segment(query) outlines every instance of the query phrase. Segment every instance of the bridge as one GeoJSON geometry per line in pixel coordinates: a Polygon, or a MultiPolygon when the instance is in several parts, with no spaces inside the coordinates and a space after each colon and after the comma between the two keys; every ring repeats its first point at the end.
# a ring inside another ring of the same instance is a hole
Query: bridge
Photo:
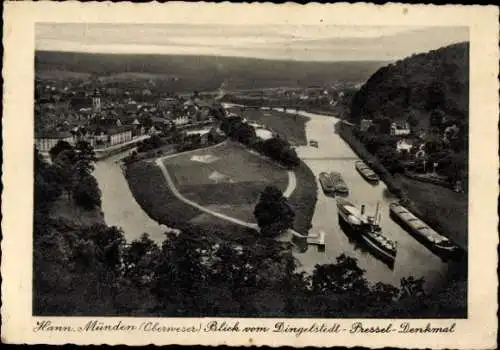
{"type": "Polygon", "coordinates": [[[243,106],[239,106],[238,108],[243,111],[248,110],[254,110],[263,108],[271,110],[285,110],[289,109],[298,110],[296,111],[304,110],[304,112],[307,108],[307,106],[301,105],[273,105],[275,106],[267,105],[247,105],[243,106]]]}
{"type": "Polygon", "coordinates": [[[331,160],[339,160],[352,161],[356,161],[360,159],[356,157],[301,157],[302,160],[326,160],[324,161],[331,160]]]}

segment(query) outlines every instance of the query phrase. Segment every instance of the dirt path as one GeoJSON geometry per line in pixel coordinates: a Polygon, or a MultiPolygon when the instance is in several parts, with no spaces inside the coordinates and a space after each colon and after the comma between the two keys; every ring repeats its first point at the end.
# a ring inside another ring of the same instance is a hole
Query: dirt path
{"type": "MultiPolygon", "coordinates": [[[[185,203],[198,209],[201,211],[224,220],[246,227],[257,230],[259,229],[257,224],[244,221],[209,209],[183,196],[177,189],[169,173],[164,164],[164,160],[191,153],[193,153],[200,150],[195,150],[191,151],[169,155],[156,159],[155,163],[160,168],[165,179],[171,191],[177,198],[185,203]]],[[[287,198],[293,194],[297,184],[295,173],[292,171],[287,171],[288,177],[288,184],[283,194],[287,198]]],[[[220,146],[226,143],[222,143],[205,149],[206,150],[220,146]]]]}
{"type": "Polygon", "coordinates": [[[211,210],[204,207],[195,202],[190,200],[185,197],[178,191],[173,182],[171,177],[166,168],[163,162],[163,160],[177,155],[175,155],[158,158],[155,162],[158,167],[159,166],[172,193],[180,200],[187,204],[196,208],[203,212],[207,213],[211,215],[230,222],[246,227],[253,229],[258,230],[258,225],[253,223],[246,222],[211,210]]]}
{"type": "MultiPolygon", "coordinates": [[[[184,197],[177,189],[174,184],[170,175],[163,162],[163,160],[174,156],[176,155],[171,155],[156,159],[155,163],[160,168],[171,191],[177,198],[185,203],[198,209],[201,211],[232,223],[259,231],[260,230],[257,224],[251,223],[231,217],[227,215],[208,209],[199,204],[184,197]]],[[[296,186],[296,178],[294,172],[289,171],[289,185],[283,196],[288,197],[292,193],[296,186]]],[[[292,229],[288,229],[281,237],[277,237],[279,241],[290,241],[292,236],[307,238],[305,236],[292,229]]],[[[309,236],[309,238],[319,238],[318,234],[313,236],[309,236]]]]}

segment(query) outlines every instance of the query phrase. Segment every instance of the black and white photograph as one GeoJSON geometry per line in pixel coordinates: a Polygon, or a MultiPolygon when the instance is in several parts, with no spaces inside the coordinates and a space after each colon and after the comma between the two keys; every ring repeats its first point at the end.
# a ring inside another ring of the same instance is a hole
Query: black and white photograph
{"type": "Polygon", "coordinates": [[[285,317],[426,317],[466,317],[467,286],[468,120],[469,51],[468,28],[397,27],[158,25],[141,24],[46,23],[36,25],[35,82],[35,110],[34,315],[93,315],[285,317]]]}
{"type": "MultiPolygon", "coordinates": [[[[470,241],[473,234],[470,214],[481,210],[480,199],[471,203],[471,90],[471,27],[467,25],[338,23],[330,21],[303,24],[278,20],[201,22],[108,21],[98,18],[94,20],[39,21],[33,24],[32,91],[32,131],[33,166],[31,256],[31,317],[43,318],[31,326],[36,334],[63,331],[94,333],[121,330],[128,321],[140,318],[171,321],[210,318],[198,331],[245,332],[246,319],[275,320],[266,331],[298,337],[304,333],[328,336],[335,333],[454,334],[458,321],[470,318],[470,241]],[[83,317],[87,320],[75,329],[60,323],[66,318],[83,317]],[[293,325],[294,320],[319,320],[304,328],[293,325]],[[388,319],[384,326],[370,326],[369,320],[388,319]],[[332,320],[352,320],[342,326],[332,320]]],[[[162,322],[150,321],[136,327],[145,332],[168,332],[162,322]]]]}

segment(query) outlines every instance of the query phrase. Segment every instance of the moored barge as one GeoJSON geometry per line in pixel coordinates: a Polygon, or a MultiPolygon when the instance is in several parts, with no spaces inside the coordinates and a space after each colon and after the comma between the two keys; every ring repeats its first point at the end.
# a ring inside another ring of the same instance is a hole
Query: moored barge
{"type": "Polygon", "coordinates": [[[319,175],[319,181],[323,190],[325,194],[330,195],[334,195],[335,193],[335,187],[329,174],[325,172],[321,172],[319,175]]]}
{"type": "Polygon", "coordinates": [[[378,175],[367,165],[362,161],[356,161],[355,163],[355,167],[358,172],[368,181],[372,183],[376,184],[378,183],[380,179],[378,175]]]}
{"type": "Polygon", "coordinates": [[[461,249],[457,245],[447,238],[441,235],[431,228],[424,222],[418,218],[406,208],[398,203],[390,203],[390,216],[402,226],[414,237],[426,246],[432,251],[439,255],[443,255],[450,256],[459,253],[461,249]]]}
{"type": "Polygon", "coordinates": [[[349,194],[349,190],[347,186],[340,173],[336,172],[330,172],[330,177],[335,189],[335,192],[342,195],[347,195],[349,194]]]}

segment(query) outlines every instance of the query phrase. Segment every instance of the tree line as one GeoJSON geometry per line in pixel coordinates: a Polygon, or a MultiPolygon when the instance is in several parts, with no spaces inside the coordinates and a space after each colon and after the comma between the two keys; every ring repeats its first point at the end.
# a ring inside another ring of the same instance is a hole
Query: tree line
{"type": "Polygon", "coordinates": [[[285,139],[282,138],[277,135],[265,140],[263,140],[257,136],[255,128],[247,123],[242,121],[241,117],[228,117],[222,120],[220,128],[224,132],[232,139],[239,142],[276,161],[283,165],[291,168],[296,167],[300,164],[300,160],[296,152],[285,139]]]}
{"type": "Polygon", "coordinates": [[[45,161],[39,152],[35,148],[35,203],[43,207],[48,206],[54,201],[61,198],[66,200],[73,201],[76,205],[88,210],[99,207],[101,203],[101,193],[95,178],[91,175],[94,168],[95,154],[92,146],[87,141],[78,141],[74,147],[65,141],[59,141],[50,151],[51,164],[45,161]]]}

